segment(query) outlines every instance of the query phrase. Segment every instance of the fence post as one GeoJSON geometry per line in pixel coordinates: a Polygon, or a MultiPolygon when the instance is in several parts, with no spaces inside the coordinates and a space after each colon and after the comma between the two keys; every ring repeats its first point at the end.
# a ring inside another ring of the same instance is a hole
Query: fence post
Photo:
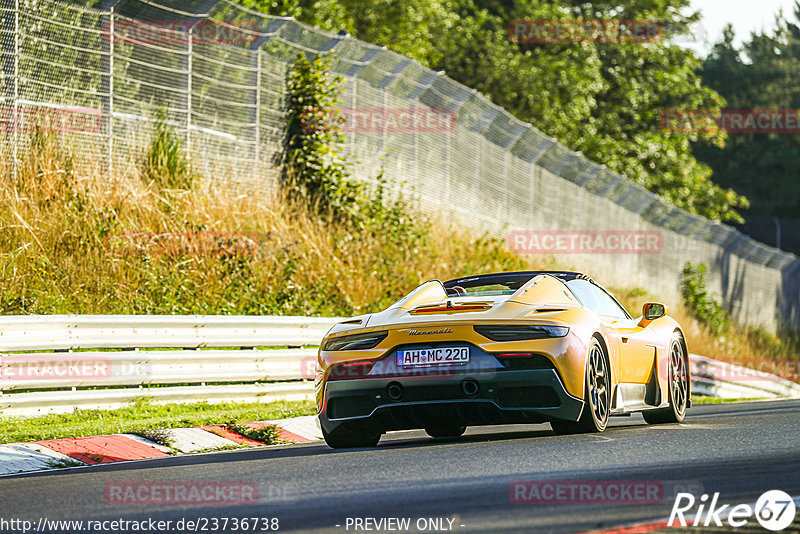
{"type": "Polygon", "coordinates": [[[114,6],[109,7],[108,40],[108,54],[106,62],[107,66],[106,72],[107,80],[107,84],[104,84],[107,95],[103,111],[103,115],[105,118],[107,138],[108,168],[109,178],[113,177],[114,161],[114,121],[113,117],[114,109],[114,65],[115,43],[115,19],[114,6]]]}
{"type": "Polygon", "coordinates": [[[452,122],[448,124],[453,127],[447,129],[444,136],[445,140],[444,182],[444,203],[443,208],[447,209],[450,216],[450,221],[453,221],[453,209],[452,211],[453,202],[451,198],[452,185],[451,168],[451,137],[453,134],[453,130],[455,127],[455,112],[452,119],[452,122]]]}
{"type": "Polygon", "coordinates": [[[511,221],[511,211],[510,207],[511,203],[510,198],[510,184],[511,180],[510,175],[513,164],[512,159],[512,155],[509,147],[509,150],[505,151],[503,159],[503,188],[504,192],[502,197],[503,203],[501,210],[502,215],[498,225],[502,227],[505,221],[506,223],[519,221],[511,221]]]}
{"type": "Polygon", "coordinates": [[[484,138],[482,134],[478,134],[478,146],[476,151],[475,149],[474,180],[470,185],[470,189],[473,194],[471,201],[475,203],[475,200],[481,198],[480,193],[481,169],[481,158],[483,150],[483,144],[484,138]]]}
{"type": "Polygon", "coordinates": [[[414,187],[421,189],[420,169],[419,138],[419,128],[416,127],[413,119],[415,119],[420,110],[420,103],[418,99],[413,100],[412,130],[413,142],[414,181],[414,187]]]}
{"type": "Polygon", "coordinates": [[[388,93],[387,91],[381,91],[381,113],[382,117],[381,126],[381,140],[382,158],[386,157],[388,162],[387,152],[388,148],[388,133],[386,123],[387,115],[388,93]]]}
{"type": "Polygon", "coordinates": [[[256,96],[255,102],[256,106],[255,121],[255,158],[256,164],[260,167],[261,163],[260,156],[260,138],[261,116],[261,95],[262,73],[262,56],[260,50],[257,49],[254,51],[257,63],[255,97],[256,96]]]}
{"type": "Polygon", "coordinates": [[[13,87],[12,96],[13,100],[12,107],[13,149],[12,147],[13,173],[13,177],[15,184],[18,179],[18,152],[20,121],[19,118],[19,17],[19,0],[14,0],[13,32],[14,40],[13,69],[12,83],[13,87]]]}
{"type": "Polygon", "coordinates": [[[192,122],[192,83],[193,61],[193,37],[194,25],[192,25],[188,32],[187,45],[187,75],[186,118],[186,152],[188,161],[193,161],[191,156],[192,150],[191,130],[192,122]]]}

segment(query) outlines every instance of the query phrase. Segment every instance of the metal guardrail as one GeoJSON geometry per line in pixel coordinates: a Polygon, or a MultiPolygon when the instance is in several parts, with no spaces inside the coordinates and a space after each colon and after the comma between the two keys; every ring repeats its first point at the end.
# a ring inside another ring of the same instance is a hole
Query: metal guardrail
{"type": "Polygon", "coordinates": [[[151,347],[172,348],[190,348],[248,346],[317,346],[320,340],[332,325],[345,319],[284,316],[206,316],[184,315],[64,315],[32,316],[8,316],[0,318],[0,351],[6,352],[39,350],[139,348],[151,347]]]}
{"type": "Polygon", "coordinates": [[[692,392],[696,394],[729,399],[738,398],[774,398],[785,397],[800,398],[800,384],[789,381],[772,374],[692,354],[690,358],[690,366],[692,381],[692,392]]]}
{"type": "Polygon", "coordinates": [[[311,397],[313,390],[311,379],[318,344],[326,332],[340,319],[281,316],[83,316],[57,315],[53,316],[8,316],[0,319],[0,415],[11,416],[70,411],[77,409],[118,407],[139,397],[148,397],[157,402],[220,401],[269,401],[281,398],[292,400],[311,397]]]}
{"type": "MultiPolygon", "coordinates": [[[[26,416],[83,409],[116,408],[143,396],[157,402],[226,401],[270,401],[278,399],[296,400],[310,398],[313,393],[312,377],[318,342],[332,326],[343,319],[275,316],[55,316],[8,316],[0,318],[0,416],[26,416]]],[[[800,396],[800,386],[777,377],[691,354],[693,392],[724,398],[765,398],[783,396],[800,396]]]]}

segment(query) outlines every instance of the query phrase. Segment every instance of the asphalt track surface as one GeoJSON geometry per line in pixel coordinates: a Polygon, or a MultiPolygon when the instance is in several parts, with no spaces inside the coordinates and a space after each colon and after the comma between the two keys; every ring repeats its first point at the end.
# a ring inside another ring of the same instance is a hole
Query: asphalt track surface
{"type": "Polygon", "coordinates": [[[128,519],[172,520],[235,517],[279,518],[280,531],[356,532],[353,524],[354,518],[410,518],[410,532],[417,532],[418,520],[429,518],[453,519],[453,532],[578,532],[667,517],[675,500],[667,494],[657,502],[637,504],[622,500],[607,502],[577,502],[569,499],[551,503],[512,503],[509,486],[519,481],[643,481],[662,485],[665,494],[685,483],[692,492],[720,493],[721,503],[753,503],[765,491],[778,488],[794,496],[800,495],[800,400],[695,406],[682,424],[648,426],[639,415],[614,419],[604,434],[555,437],[547,425],[488,427],[472,428],[457,441],[434,441],[420,431],[385,434],[377,448],[336,451],[319,442],[297,445],[220,452],[55,471],[0,478],[0,518],[101,520],[128,519]],[[158,505],[108,505],[103,490],[110,484],[178,482],[249,482],[258,484],[258,501],[248,504],[158,505]]]}

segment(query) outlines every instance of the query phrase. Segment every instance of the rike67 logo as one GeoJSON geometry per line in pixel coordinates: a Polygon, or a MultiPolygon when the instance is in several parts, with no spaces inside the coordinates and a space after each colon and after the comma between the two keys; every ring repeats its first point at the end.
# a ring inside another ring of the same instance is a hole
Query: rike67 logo
{"type": "Polygon", "coordinates": [[[714,493],[709,500],[709,494],[704,494],[698,499],[690,493],[679,493],[676,497],[667,526],[722,527],[738,528],[747,525],[754,517],[764,529],[772,531],[781,531],[791,525],[795,519],[796,507],[795,500],[788,494],[780,490],[770,490],[760,496],[755,505],[747,504],[732,505],[719,502],[719,492],[714,493]]]}

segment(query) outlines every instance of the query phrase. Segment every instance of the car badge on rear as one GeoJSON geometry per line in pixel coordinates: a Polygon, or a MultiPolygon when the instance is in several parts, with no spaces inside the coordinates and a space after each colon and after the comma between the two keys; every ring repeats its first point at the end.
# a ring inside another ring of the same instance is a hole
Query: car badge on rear
{"type": "Polygon", "coordinates": [[[449,328],[442,328],[444,329],[430,330],[409,330],[409,335],[422,335],[437,334],[441,334],[452,333],[452,330],[449,328]]]}

